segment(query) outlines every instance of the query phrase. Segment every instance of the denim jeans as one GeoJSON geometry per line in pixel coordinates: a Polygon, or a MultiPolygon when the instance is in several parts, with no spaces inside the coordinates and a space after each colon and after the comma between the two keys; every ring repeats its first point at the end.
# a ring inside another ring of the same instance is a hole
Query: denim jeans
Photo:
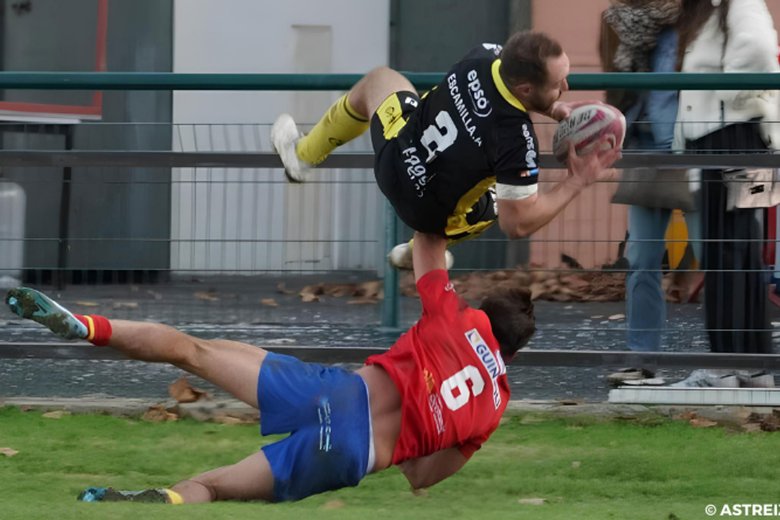
{"type": "MultiPolygon", "coordinates": [[[[662,344],[662,337],[667,315],[664,292],[661,286],[661,267],[666,247],[665,234],[671,215],[670,209],[629,206],[629,238],[627,246],[627,259],[631,268],[626,280],[627,341],[629,349],[637,351],[658,351],[662,344]]],[[[702,259],[700,217],[698,213],[689,213],[685,215],[689,240],[697,259],[702,259]]]]}
{"type": "Polygon", "coordinates": [[[648,208],[637,206],[629,206],[629,240],[627,246],[627,258],[631,267],[626,280],[627,341],[629,349],[639,351],[656,351],[660,349],[662,333],[665,326],[666,318],[665,296],[661,286],[661,266],[665,248],[664,236],[672,210],[660,208],[648,208]]]}
{"type": "MultiPolygon", "coordinates": [[[[627,246],[627,257],[630,267],[626,282],[627,343],[630,349],[640,351],[656,351],[660,349],[666,318],[665,295],[661,286],[661,267],[665,249],[665,233],[672,210],[631,206],[629,210],[629,238],[627,246]]],[[[671,148],[678,105],[676,91],[647,91],[640,95],[635,105],[626,110],[626,118],[629,125],[625,148],[642,151],[652,151],[667,150],[671,148]]],[[[677,42],[676,32],[671,28],[660,32],[651,60],[653,72],[669,72],[675,70],[677,42]]]]}

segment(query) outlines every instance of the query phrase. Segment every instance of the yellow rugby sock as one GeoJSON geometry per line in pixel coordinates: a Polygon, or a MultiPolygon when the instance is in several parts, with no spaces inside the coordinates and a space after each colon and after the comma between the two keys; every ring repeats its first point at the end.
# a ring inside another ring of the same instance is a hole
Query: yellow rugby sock
{"type": "Polygon", "coordinates": [[[296,152],[299,158],[308,163],[314,165],[321,163],[335,148],[357,137],[366,131],[369,126],[369,119],[356,111],[348,102],[348,94],[345,94],[332,105],[321,119],[309,133],[298,141],[296,148],[296,152]]]}

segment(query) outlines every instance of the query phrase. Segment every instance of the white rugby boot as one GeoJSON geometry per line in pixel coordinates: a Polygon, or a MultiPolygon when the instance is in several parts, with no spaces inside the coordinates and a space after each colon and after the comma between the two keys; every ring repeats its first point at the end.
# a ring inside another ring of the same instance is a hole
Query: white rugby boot
{"type": "MultiPolygon", "coordinates": [[[[413,258],[411,241],[394,246],[388,255],[388,260],[390,264],[397,269],[402,270],[413,270],[413,258]]],[[[447,270],[451,269],[454,263],[454,257],[450,251],[446,249],[445,253],[446,267],[447,270]]]]}
{"type": "Polygon", "coordinates": [[[284,166],[285,174],[290,182],[297,183],[304,182],[304,177],[315,167],[299,158],[296,152],[296,144],[303,135],[298,129],[293,117],[285,113],[279,116],[272,126],[270,136],[272,145],[274,149],[279,156],[284,166]]]}

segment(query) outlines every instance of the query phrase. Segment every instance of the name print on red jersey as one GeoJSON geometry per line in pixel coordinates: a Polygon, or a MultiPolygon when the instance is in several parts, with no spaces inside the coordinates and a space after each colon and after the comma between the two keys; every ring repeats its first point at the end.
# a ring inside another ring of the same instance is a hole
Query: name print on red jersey
{"type": "Polygon", "coordinates": [[[493,392],[492,391],[494,405],[497,410],[500,407],[502,402],[497,379],[506,373],[506,367],[499,353],[493,353],[479,333],[476,328],[466,331],[465,335],[470,344],[490,376],[492,382],[493,392]]]}

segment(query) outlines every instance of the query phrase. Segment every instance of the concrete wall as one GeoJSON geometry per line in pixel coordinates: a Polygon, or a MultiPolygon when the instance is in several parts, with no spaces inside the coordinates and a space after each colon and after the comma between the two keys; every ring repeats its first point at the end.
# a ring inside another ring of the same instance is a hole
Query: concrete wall
{"type": "MultiPolygon", "coordinates": [[[[92,272],[102,271],[167,269],[169,264],[170,169],[128,168],[73,168],[68,232],[67,267],[92,272]]],[[[6,70],[94,71],[97,10],[96,0],[37,0],[26,4],[30,9],[19,7],[25,3],[7,1],[0,3],[0,26],[2,30],[2,66],[6,70]]],[[[139,91],[111,91],[103,94],[102,123],[162,122],[164,125],[73,124],[73,148],[89,150],[118,150],[167,149],[170,143],[171,92],[139,91]]],[[[109,2],[106,64],[108,71],[171,71],[171,42],[172,4],[171,0],[135,0],[131,2],[109,2]]],[[[44,280],[58,264],[58,242],[63,168],[3,168],[0,177],[19,183],[26,193],[25,235],[26,239],[24,266],[33,281],[41,272],[44,280]]],[[[63,136],[52,132],[58,127],[29,126],[20,131],[2,132],[2,146],[6,149],[41,149],[62,150],[65,144],[63,136]]],[[[3,93],[6,101],[88,105],[93,92],[10,90],[3,93]]]]}
{"type": "MultiPolygon", "coordinates": [[[[377,268],[382,263],[377,241],[381,234],[382,199],[374,185],[371,170],[321,171],[322,182],[300,186],[286,184],[281,169],[180,169],[173,171],[171,266],[179,270],[304,270],[377,268]],[[345,186],[332,184],[336,180],[349,183],[345,186]]],[[[328,2],[251,0],[234,0],[227,4],[210,0],[183,0],[175,3],[174,42],[174,72],[362,73],[389,61],[389,0],[332,0],[328,2]]],[[[304,125],[313,123],[341,93],[331,92],[178,92],[174,94],[173,122],[179,126],[173,140],[174,150],[196,150],[271,151],[268,136],[270,125],[279,113],[289,112],[304,125]]],[[[370,140],[362,138],[345,150],[370,151],[370,140]]]]}

